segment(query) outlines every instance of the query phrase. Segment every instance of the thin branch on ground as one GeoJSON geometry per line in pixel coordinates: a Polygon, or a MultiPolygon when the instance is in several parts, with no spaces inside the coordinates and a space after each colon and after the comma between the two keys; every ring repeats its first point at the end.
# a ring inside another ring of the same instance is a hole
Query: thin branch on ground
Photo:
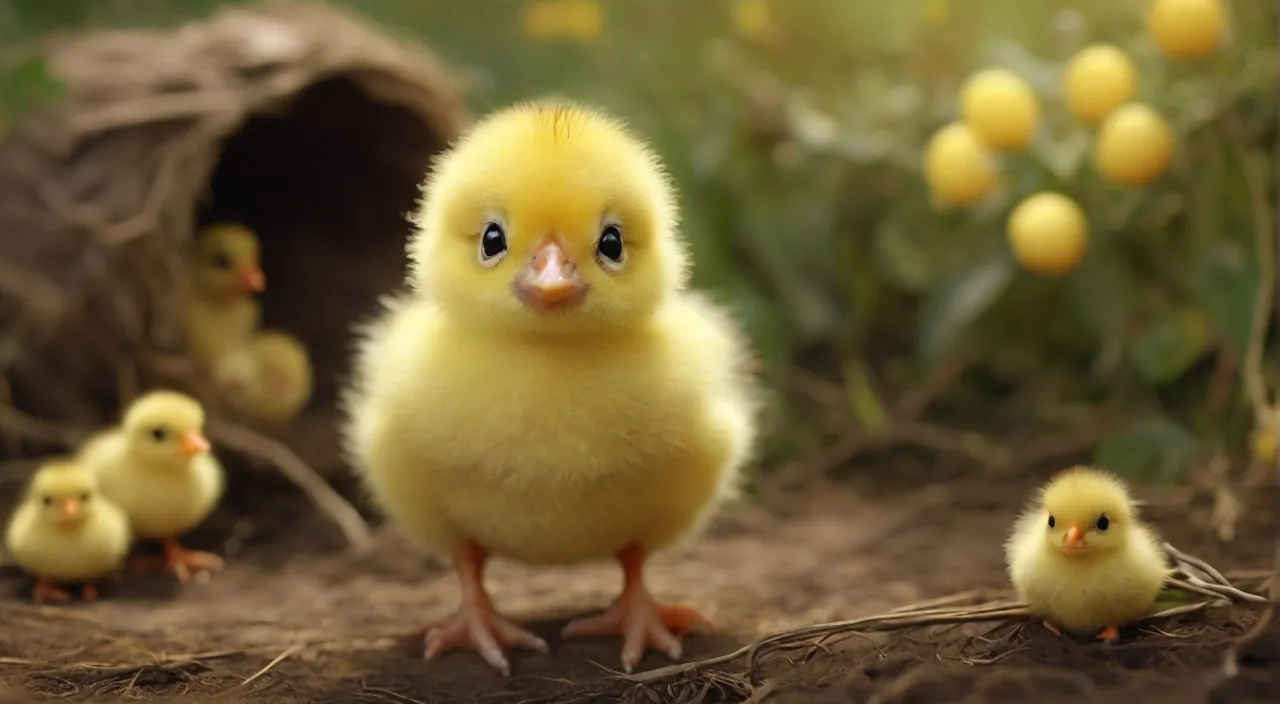
{"type": "Polygon", "coordinates": [[[263,676],[280,663],[303,648],[303,645],[298,643],[292,645],[287,649],[277,656],[256,672],[242,681],[235,689],[244,688],[263,676]]]}
{"type": "Polygon", "coordinates": [[[313,504],[339,528],[354,551],[360,554],[367,554],[373,547],[372,531],[355,507],[330,486],[324,479],[287,445],[246,427],[224,421],[209,422],[209,435],[219,444],[273,464],[291,481],[306,494],[313,504]]]}
{"type": "MultiPolygon", "coordinates": [[[[747,658],[747,676],[754,676],[761,657],[775,650],[792,648],[807,641],[817,642],[833,635],[898,630],[923,626],[1033,618],[1024,603],[1000,598],[1001,591],[974,591],[930,600],[877,615],[799,628],[767,635],[730,653],[699,661],[679,664],[630,675],[614,675],[625,681],[638,684],[649,684],[691,674],[747,658]],[[963,606],[951,606],[969,599],[975,599],[997,597],[994,601],[963,606]]],[[[1180,568],[1191,566],[1210,575],[1212,582],[1190,575],[1184,580],[1171,580],[1170,585],[1211,596],[1211,600],[1179,605],[1147,616],[1142,621],[1156,620],[1195,612],[1232,603],[1256,604],[1268,602],[1266,598],[1240,590],[1228,583],[1221,573],[1200,559],[1169,546],[1168,557],[1180,568]]]]}

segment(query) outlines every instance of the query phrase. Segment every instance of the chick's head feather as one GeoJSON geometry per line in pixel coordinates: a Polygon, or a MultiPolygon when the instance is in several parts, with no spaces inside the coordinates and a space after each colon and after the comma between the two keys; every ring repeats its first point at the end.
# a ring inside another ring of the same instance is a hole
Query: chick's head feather
{"type": "Polygon", "coordinates": [[[80,525],[94,510],[97,491],[88,472],[73,460],[66,458],[47,461],[34,473],[25,498],[37,506],[41,520],[60,527],[72,527],[80,525]]]}
{"type": "Polygon", "coordinates": [[[131,452],[138,459],[160,466],[185,467],[190,458],[211,448],[203,433],[205,413],[199,402],[184,394],[168,390],[152,391],[136,399],[125,413],[122,424],[131,452]]]}
{"type": "Polygon", "coordinates": [[[1106,470],[1087,466],[1075,466],[1061,472],[1045,486],[1041,495],[1039,510],[1044,523],[1045,539],[1049,546],[1068,555],[1079,556],[1094,555],[1121,548],[1129,538],[1137,520],[1137,508],[1122,480],[1106,470]]]}
{"type": "Polygon", "coordinates": [[[426,182],[415,234],[409,247],[413,268],[411,283],[461,320],[506,329],[568,333],[626,328],[651,316],[668,293],[685,285],[688,259],[677,232],[678,215],[674,188],[654,153],[620,121],[592,108],[559,101],[538,101],[514,105],[484,118],[450,151],[440,157],[426,182]]]}
{"type": "Polygon", "coordinates": [[[190,278],[195,289],[206,296],[221,297],[231,297],[249,295],[264,290],[266,283],[260,264],[259,242],[255,234],[247,228],[237,224],[224,223],[207,226],[197,236],[190,266],[190,278]]]}

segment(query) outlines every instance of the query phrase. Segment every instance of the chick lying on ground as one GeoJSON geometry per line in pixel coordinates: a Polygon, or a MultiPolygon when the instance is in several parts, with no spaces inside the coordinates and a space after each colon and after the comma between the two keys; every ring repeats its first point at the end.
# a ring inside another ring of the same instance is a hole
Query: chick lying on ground
{"type": "Polygon", "coordinates": [[[259,326],[260,306],[254,294],[265,290],[266,281],[259,262],[259,243],[253,232],[242,226],[234,224],[218,224],[207,227],[197,235],[189,264],[184,323],[186,346],[191,358],[208,369],[227,351],[246,341],[259,326]]]}
{"type": "Polygon", "coordinates": [[[250,417],[273,424],[286,424],[304,407],[312,392],[313,376],[307,350],[299,340],[281,331],[268,330],[254,334],[244,343],[225,353],[214,365],[213,378],[229,406],[250,417]]]}
{"type": "Polygon", "coordinates": [[[694,609],[657,603],[644,585],[644,567],[649,556],[697,530],[731,491],[756,439],[756,392],[744,366],[748,350],[730,319],[707,299],[686,290],[687,255],[678,233],[673,189],[652,152],[617,121],[588,108],[548,101],[517,105],[489,116],[443,158],[430,176],[411,249],[413,294],[391,300],[360,343],[348,405],[347,448],[388,516],[417,546],[452,555],[462,590],[462,605],[452,619],[427,632],[426,659],[456,647],[473,647],[494,669],[509,672],[503,645],[547,651],[546,642],[496,613],[481,580],[490,554],[546,566],[615,558],[623,568],[624,588],[606,613],[573,621],[563,630],[566,637],[621,634],[623,667],[634,669],[649,646],[679,658],[678,634],[708,621],[694,609]]]}
{"type": "Polygon", "coordinates": [[[176,537],[202,522],[216,505],[224,490],[224,475],[222,467],[210,451],[210,444],[203,434],[204,410],[196,400],[174,391],[152,391],[136,399],[126,411],[120,426],[91,438],[81,449],[79,459],[92,474],[102,494],[120,506],[128,517],[134,534],[138,539],[163,541],[165,568],[181,581],[189,580],[192,570],[214,571],[222,567],[222,560],[214,554],[188,550],[181,546],[176,537]]]}
{"type": "Polygon", "coordinates": [[[1159,539],[1153,530],[1139,520],[1137,507],[1121,479],[1101,469],[1079,466],[1061,472],[1043,488],[1042,493],[1018,520],[1006,545],[1007,566],[1014,588],[1033,613],[1045,619],[1045,627],[1060,635],[1059,627],[1072,632],[1102,631],[1097,637],[1108,641],[1118,637],[1118,628],[1149,615],[1170,571],[1159,539]]]}
{"type": "Polygon", "coordinates": [[[69,600],[69,594],[56,586],[57,583],[74,582],[83,583],[81,594],[86,601],[97,597],[97,589],[94,584],[122,567],[131,543],[131,535],[127,518],[121,509],[98,493],[89,474],[78,464],[67,458],[44,463],[35,473],[27,491],[11,518],[6,531],[6,548],[18,565],[34,575],[37,580],[33,596],[37,603],[69,600]]]}

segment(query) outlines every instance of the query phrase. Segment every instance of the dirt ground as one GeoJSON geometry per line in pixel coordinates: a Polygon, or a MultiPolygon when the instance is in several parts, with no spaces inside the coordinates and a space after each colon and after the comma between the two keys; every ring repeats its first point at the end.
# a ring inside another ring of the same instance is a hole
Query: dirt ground
{"type": "MultiPolygon", "coordinates": [[[[108,585],[98,603],[38,608],[27,600],[28,581],[8,571],[0,579],[0,701],[44,700],[105,701],[222,695],[239,702],[445,703],[450,702],[767,702],[774,703],[1159,702],[1163,704],[1280,702],[1280,625],[1246,648],[1240,675],[1227,681],[1222,674],[1223,653],[1260,615],[1259,607],[1218,608],[1132,629],[1117,646],[1058,639],[1037,626],[992,622],[855,635],[835,644],[767,653],[750,679],[743,660],[643,685],[614,678],[621,643],[615,639],[562,642],[556,633],[568,617],[607,605],[621,581],[613,564],[551,570],[494,562],[488,581],[500,610],[530,624],[553,646],[551,656],[513,652],[513,675],[505,681],[470,653],[454,652],[431,664],[421,660],[422,642],[407,633],[452,611],[458,593],[450,571],[410,553],[393,533],[382,531],[376,552],[358,559],[335,551],[334,535],[299,502],[275,492],[241,490],[228,501],[256,519],[217,517],[188,543],[228,553],[228,568],[207,582],[180,587],[162,576],[134,577],[108,585]]],[[[706,536],[654,560],[649,579],[658,597],[696,603],[717,622],[716,634],[686,638],[686,661],[725,654],[771,631],[867,615],[969,589],[1006,589],[1001,552],[1003,535],[1037,477],[972,479],[908,492],[845,484],[814,489],[767,510],[756,506],[732,507],[706,536]]],[[[1234,542],[1220,543],[1211,536],[1208,506],[1183,489],[1143,492],[1147,514],[1174,544],[1225,571],[1269,569],[1273,550],[1275,489],[1258,492],[1234,542]]],[[[643,665],[645,670],[671,664],[652,652],[643,665]]]]}

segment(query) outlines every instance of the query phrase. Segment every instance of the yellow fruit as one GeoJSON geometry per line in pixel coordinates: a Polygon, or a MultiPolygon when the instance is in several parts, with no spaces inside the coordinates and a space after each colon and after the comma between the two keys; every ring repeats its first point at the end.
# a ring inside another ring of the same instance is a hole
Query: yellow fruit
{"type": "Polygon", "coordinates": [[[1006,68],[988,68],[976,73],[967,80],[960,93],[961,111],[963,118],[991,147],[1002,150],[1022,149],[1030,143],[1039,122],[1039,108],[1036,96],[1028,84],[1017,74],[1006,68]]]}
{"type": "Polygon", "coordinates": [[[1155,43],[1167,57],[1177,59],[1192,59],[1205,57],[1215,52],[1221,44],[1226,22],[1225,11],[1221,0],[1150,0],[1146,18],[1147,31],[1155,43]]]}
{"type": "Polygon", "coordinates": [[[1065,195],[1046,191],[1029,196],[1017,205],[1010,214],[1007,224],[1007,234],[1014,256],[1026,270],[1046,276],[1058,276],[1068,273],[1081,261],[1087,249],[1089,237],[1087,220],[1083,211],[1075,201],[1065,195]]]}
{"type": "Polygon", "coordinates": [[[1095,44],[1081,50],[1065,64],[1063,77],[1064,89],[1067,103],[1072,112],[1083,122],[1094,126],[1115,109],[1133,96],[1136,83],[1136,70],[1125,52],[1111,44],[1095,44]]]}
{"type": "Polygon", "coordinates": [[[925,179],[935,200],[940,203],[957,206],[969,205],[979,200],[991,191],[995,184],[995,169],[993,158],[982,141],[970,127],[960,122],[953,122],[939,129],[930,140],[926,148],[924,167],[925,179]]]}
{"type": "Polygon", "coordinates": [[[1113,182],[1127,187],[1140,187],[1153,181],[1167,169],[1171,161],[1174,148],[1174,138],[1171,127],[1160,114],[1146,104],[1131,102],[1117,108],[1104,119],[1098,131],[1094,146],[1094,164],[1099,173],[1113,182]]]}

